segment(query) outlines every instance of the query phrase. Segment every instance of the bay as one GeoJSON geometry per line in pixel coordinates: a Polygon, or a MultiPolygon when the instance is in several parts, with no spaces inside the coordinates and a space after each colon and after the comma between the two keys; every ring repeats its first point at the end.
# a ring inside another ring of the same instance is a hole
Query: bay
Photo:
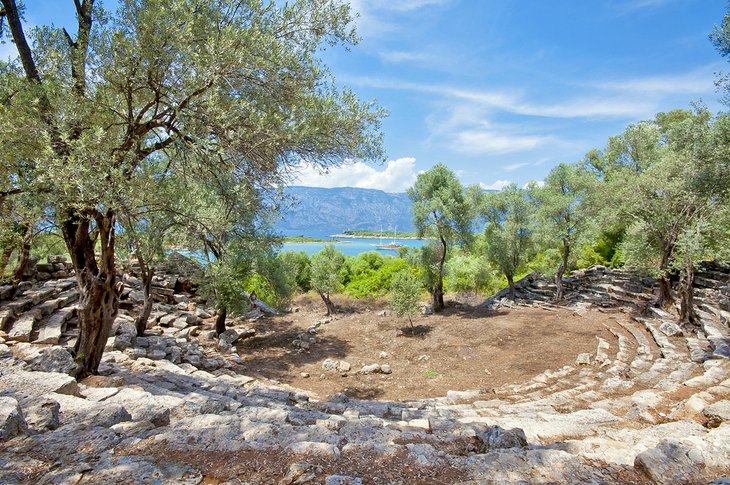
{"type": "MultiPolygon", "coordinates": [[[[328,236],[318,235],[304,235],[307,237],[315,237],[327,240],[331,240],[334,247],[349,256],[357,256],[358,254],[370,251],[376,251],[384,256],[388,255],[397,256],[397,249],[386,249],[376,248],[375,245],[382,244],[387,244],[394,241],[401,245],[415,248],[419,248],[423,246],[425,241],[416,239],[408,239],[378,238],[332,238],[328,236]]],[[[321,243],[284,243],[281,250],[303,251],[310,255],[320,251],[329,243],[321,243]]]]}

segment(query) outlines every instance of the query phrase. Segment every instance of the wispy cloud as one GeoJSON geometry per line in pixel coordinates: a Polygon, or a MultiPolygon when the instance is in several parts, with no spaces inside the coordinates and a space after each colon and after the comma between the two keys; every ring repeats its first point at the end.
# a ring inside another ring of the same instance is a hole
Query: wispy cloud
{"type": "Polygon", "coordinates": [[[600,89],[627,93],[658,94],[673,94],[677,93],[704,94],[714,92],[714,73],[725,67],[725,63],[716,62],[685,73],[620,80],[589,83],[590,86],[600,89]]]}
{"type": "Polygon", "coordinates": [[[549,104],[532,103],[525,100],[523,95],[515,91],[495,90],[479,90],[456,88],[451,86],[430,84],[423,84],[397,80],[366,77],[348,79],[353,84],[384,89],[405,90],[433,94],[443,97],[467,101],[491,108],[518,115],[556,118],[581,118],[590,117],[633,118],[651,112],[654,104],[647,100],[632,99],[628,100],[616,95],[596,94],[549,104]]]}
{"type": "Polygon", "coordinates": [[[402,192],[412,186],[416,179],[415,158],[407,157],[394,160],[389,160],[382,171],[361,162],[350,162],[323,172],[312,165],[305,162],[300,163],[294,170],[292,185],[299,185],[328,188],[339,187],[353,187],[377,189],[393,193],[402,192]]]}
{"type": "MultiPolygon", "coordinates": [[[[453,150],[460,152],[474,155],[483,154],[500,154],[533,150],[551,141],[551,137],[517,135],[506,133],[502,133],[495,131],[484,131],[466,130],[453,134],[454,140],[450,145],[453,150]]],[[[513,165],[509,171],[515,170],[521,167],[513,165]]]]}
{"type": "Polygon", "coordinates": [[[352,9],[358,16],[357,23],[358,32],[364,37],[369,37],[381,35],[390,32],[394,32],[400,29],[399,23],[392,18],[393,14],[405,14],[414,12],[431,7],[436,7],[446,5],[454,0],[350,0],[350,5],[352,9]]]}

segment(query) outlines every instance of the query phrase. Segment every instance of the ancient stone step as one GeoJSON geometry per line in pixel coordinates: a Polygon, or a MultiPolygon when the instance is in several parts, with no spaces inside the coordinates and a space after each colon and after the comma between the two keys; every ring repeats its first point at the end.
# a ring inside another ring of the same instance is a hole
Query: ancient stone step
{"type": "Polygon", "coordinates": [[[8,333],[8,340],[11,340],[21,342],[29,342],[34,324],[43,317],[40,309],[34,309],[24,313],[14,321],[8,333]]]}
{"type": "Polygon", "coordinates": [[[76,312],[76,307],[64,307],[45,319],[44,319],[38,323],[38,334],[33,341],[34,343],[45,344],[58,344],[65,328],[66,323],[76,312]]]}
{"type": "Polygon", "coordinates": [[[15,314],[13,309],[9,308],[0,309],[0,330],[5,329],[13,318],[15,314]]]}

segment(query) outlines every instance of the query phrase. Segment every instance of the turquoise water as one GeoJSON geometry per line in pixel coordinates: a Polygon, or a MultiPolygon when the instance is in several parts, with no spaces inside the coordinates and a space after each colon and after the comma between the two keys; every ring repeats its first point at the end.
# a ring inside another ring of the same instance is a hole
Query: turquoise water
{"type": "MultiPolygon", "coordinates": [[[[370,239],[332,239],[334,247],[349,256],[356,256],[361,253],[371,251],[376,251],[383,255],[397,255],[397,250],[393,249],[379,249],[373,246],[379,244],[387,244],[394,240],[391,238],[383,238],[382,241],[378,238],[370,239]]],[[[282,251],[290,250],[297,251],[303,251],[310,255],[320,251],[327,245],[324,243],[285,243],[282,247],[282,251]]],[[[395,238],[395,241],[404,246],[419,248],[423,246],[424,240],[400,239],[395,238]]],[[[324,239],[327,237],[315,236],[324,239]]]]}
{"type": "MultiPolygon", "coordinates": [[[[356,256],[361,253],[371,251],[376,251],[383,255],[397,255],[397,250],[393,249],[379,249],[373,246],[376,244],[387,244],[395,239],[390,238],[381,240],[379,238],[365,239],[335,239],[324,236],[310,236],[325,239],[331,239],[334,247],[349,256],[356,256]]],[[[294,251],[303,251],[309,255],[311,255],[322,250],[326,245],[326,243],[283,243],[281,251],[293,250],[294,251]]],[[[396,237],[395,241],[404,246],[419,248],[423,246],[425,240],[397,239],[396,237]]],[[[204,256],[199,252],[183,250],[176,250],[181,254],[199,260],[202,264],[206,264],[204,256]]]]}

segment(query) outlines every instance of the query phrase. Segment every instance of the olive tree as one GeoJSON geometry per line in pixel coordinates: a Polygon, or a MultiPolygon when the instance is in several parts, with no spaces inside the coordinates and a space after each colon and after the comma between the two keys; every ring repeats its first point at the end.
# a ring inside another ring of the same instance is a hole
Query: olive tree
{"type": "Polygon", "coordinates": [[[691,301],[694,273],[693,266],[698,257],[712,257],[712,237],[705,237],[715,231],[724,219],[721,215],[727,208],[727,195],[730,190],[727,141],[730,125],[724,115],[714,119],[706,109],[698,108],[692,111],[679,110],[658,114],[655,119],[629,127],[623,135],[611,139],[606,150],[605,193],[614,215],[627,221],[628,227],[622,246],[624,260],[631,265],[647,269],[659,277],[660,291],[656,304],[668,308],[674,303],[669,273],[680,266],[683,280],[680,291],[683,324],[695,322],[691,301]]]}
{"type": "Polygon", "coordinates": [[[513,184],[498,192],[485,194],[484,200],[481,210],[486,221],[485,234],[487,259],[500,269],[508,281],[510,299],[515,299],[515,290],[514,277],[532,257],[534,246],[534,205],[530,198],[526,189],[521,189],[513,184]]]}
{"type": "Polygon", "coordinates": [[[470,241],[472,236],[473,206],[472,194],[467,192],[457,178],[455,174],[440,162],[430,170],[419,174],[414,185],[408,190],[408,194],[413,203],[412,208],[413,220],[418,236],[432,239],[435,247],[425,249],[423,254],[432,256],[435,262],[435,276],[431,282],[434,311],[441,311],[444,307],[443,288],[444,266],[454,245],[470,241]]]}
{"type": "Polygon", "coordinates": [[[555,299],[560,300],[564,297],[563,276],[569,268],[574,251],[586,236],[592,219],[587,200],[590,196],[592,187],[590,175],[578,165],[571,165],[562,163],[552,169],[546,178],[544,187],[533,189],[533,196],[537,205],[537,231],[538,235],[548,247],[557,249],[560,256],[558,266],[555,273],[555,280],[556,288],[555,299]]]}
{"type": "Polygon", "coordinates": [[[398,316],[407,315],[411,328],[413,328],[412,316],[418,312],[418,303],[421,290],[421,279],[408,267],[397,272],[393,277],[391,284],[391,307],[394,313],[398,316]]]}
{"type": "Polygon", "coordinates": [[[122,205],[132,191],[141,168],[164,152],[171,164],[163,169],[185,174],[198,169],[202,181],[215,182],[216,175],[232,171],[255,180],[262,174],[282,173],[303,158],[324,168],[349,158],[380,159],[379,108],[360,101],[351,91],[339,90],[317,54],[324,45],[353,44],[356,40],[348,4],[339,0],[300,0],[284,4],[230,0],[120,0],[115,12],[106,12],[92,0],[69,1],[77,20],[75,35],[55,26],[40,26],[26,34],[16,0],[2,0],[2,17],[16,47],[23,76],[17,93],[0,106],[0,137],[6,143],[24,147],[5,164],[29,159],[35,193],[43,195],[47,213],[55,215],[70,253],[80,291],[78,309],[80,333],[75,350],[81,377],[96,372],[118,305],[115,260],[116,230],[122,205]]]}
{"type": "Polygon", "coordinates": [[[336,312],[336,308],[334,304],[331,300],[331,294],[341,290],[342,284],[340,272],[345,264],[345,258],[343,253],[337,250],[331,245],[327,245],[324,249],[312,255],[310,272],[311,276],[311,287],[319,294],[325,305],[328,316],[329,315],[336,312]]]}

